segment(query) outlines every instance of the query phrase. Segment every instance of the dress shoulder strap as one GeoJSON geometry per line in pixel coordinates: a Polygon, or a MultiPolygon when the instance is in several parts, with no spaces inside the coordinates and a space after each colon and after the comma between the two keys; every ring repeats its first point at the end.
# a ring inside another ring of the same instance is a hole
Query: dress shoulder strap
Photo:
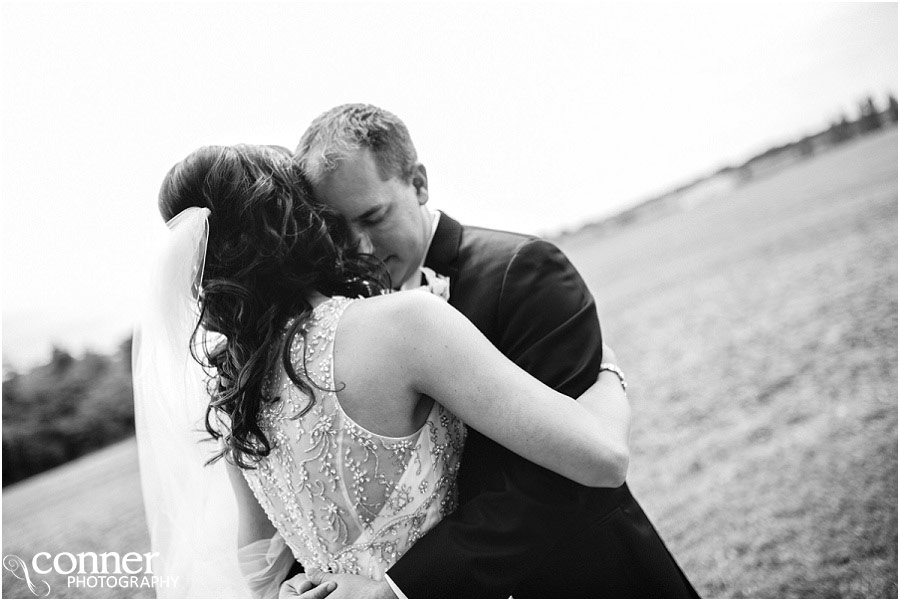
{"type": "MultiPolygon", "coordinates": [[[[316,306],[290,342],[290,351],[291,362],[298,374],[305,374],[318,385],[328,389],[333,389],[333,364],[332,357],[336,330],[343,312],[355,299],[335,295],[316,306]]],[[[292,325],[293,319],[287,323],[287,329],[292,325]]]]}

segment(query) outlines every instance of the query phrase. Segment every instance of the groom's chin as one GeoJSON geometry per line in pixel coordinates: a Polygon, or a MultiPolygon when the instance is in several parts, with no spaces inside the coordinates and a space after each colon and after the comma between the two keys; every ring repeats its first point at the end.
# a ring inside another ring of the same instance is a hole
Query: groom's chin
{"type": "Polygon", "coordinates": [[[392,289],[397,290],[413,275],[411,271],[408,275],[406,270],[395,257],[391,256],[383,260],[388,272],[392,289]]]}

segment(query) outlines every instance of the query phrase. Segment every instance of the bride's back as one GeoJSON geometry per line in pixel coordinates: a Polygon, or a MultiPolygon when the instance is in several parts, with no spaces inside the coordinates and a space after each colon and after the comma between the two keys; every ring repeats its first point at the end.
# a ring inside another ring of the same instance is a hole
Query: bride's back
{"type": "Polygon", "coordinates": [[[297,558],[304,565],[377,578],[434,523],[451,510],[455,502],[455,478],[465,433],[460,421],[437,404],[417,399],[402,373],[402,358],[390,355],[390,336],[379,337],[379,328],[390,327],[381,320],[367,326],[372,316],[390,309],[391,303],[370,299],[355,301],[338,297],[319,303],[291,342],[290,355],[294,370],[316,390],[314,403],[289,377],[280,362],[267,377],[259,424],[272,445],[272,452],[244,475],[256,497],[297,558]]]}
{"type": "Polygon", "coordinates": [[[349,306],[336,333],[334,357],[334,376],[340,390],[337,395],[344,410],[360,424],[378,434],[394,437],[409,435],[422,427],[432,407],[433,400],[415,391],[408,369],[408,362],[393,343],[403,337],[414,337],[418,333],[410,330],[402,312],[405,303],[397,295],[428,294],[422,290],[358,300],[349,306]]]}

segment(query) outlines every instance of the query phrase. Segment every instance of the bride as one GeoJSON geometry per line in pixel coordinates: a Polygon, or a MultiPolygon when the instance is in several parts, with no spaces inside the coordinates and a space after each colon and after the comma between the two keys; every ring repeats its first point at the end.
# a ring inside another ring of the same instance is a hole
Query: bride
{"type": "Polygon", "coordinates": [[[617,487],[624,482],[628,459],[629,408],[617,377],[606,372],[576,401],[550,389],[508,360],[464,317],[440,298],[419,290],[390,294],[383,266],[371,256],[358,252],[339,215],[312,203],[307,186],[293,169],[286,150],[264,146],[203,147],[172,168],[161,187],[159,205],[169,230],[151,281],[148,302],[135,334],[134,370],[136,415],[142,478],[160,596],[275,596],[295,560],[310,568],[382,579],[387,569],[443,516],[454,510],[456,476],[467,425],[533,462],[589,487],[617,487]]]}

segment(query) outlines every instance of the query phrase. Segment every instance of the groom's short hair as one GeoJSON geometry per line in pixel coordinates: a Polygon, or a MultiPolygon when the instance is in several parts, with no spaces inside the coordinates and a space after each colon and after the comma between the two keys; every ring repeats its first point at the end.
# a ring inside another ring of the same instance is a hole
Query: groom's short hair
{"type": "Polygon", "coordinates": [[[411,181],[417,162],[417,154],[406,126],[397,116],[376,106],[365,104],[344,104],[331,109],[315,119],[303,135],[295,152],[294,157],[302,172],[313,185],[318,184],[343,161],[362,149],[371,150],[382,179],[387,180],[395,176],[407,183],[411,181]]]}

